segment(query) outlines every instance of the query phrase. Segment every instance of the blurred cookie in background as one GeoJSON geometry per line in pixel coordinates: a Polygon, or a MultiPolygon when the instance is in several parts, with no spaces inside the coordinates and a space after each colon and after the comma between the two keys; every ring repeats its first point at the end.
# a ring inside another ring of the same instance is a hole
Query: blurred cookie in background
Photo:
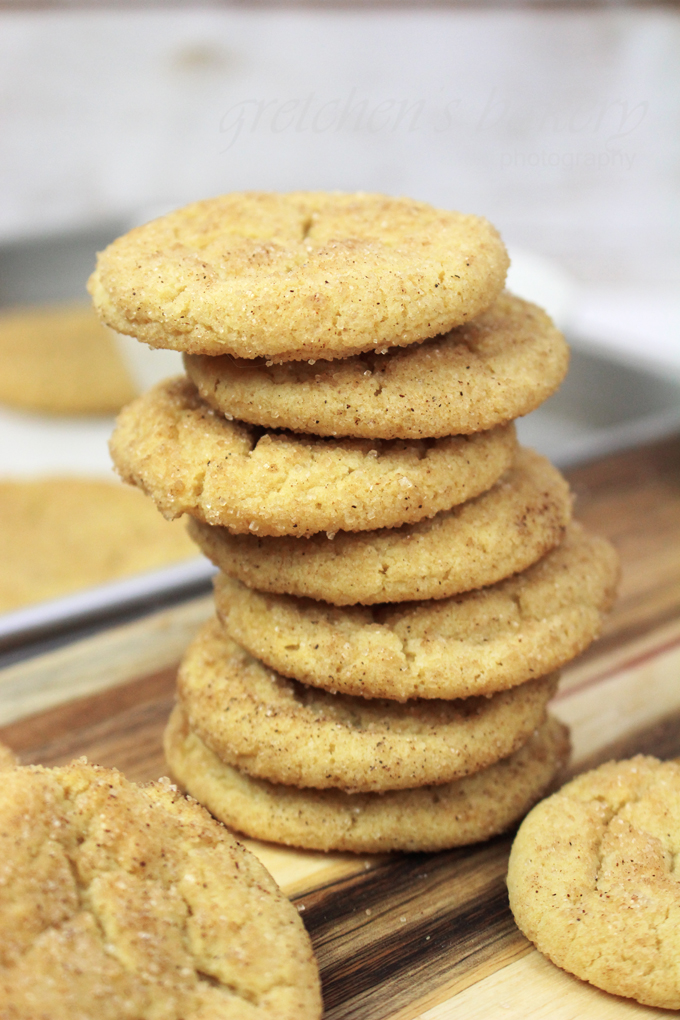
{"type": "Polygon", "coordinates": [[[153,505],[137,490],[118,483],[72,477],[0,482],[0,611],[6,611],[193,557],[197,552],[180,521],[168,522],[160,516],[153,505]]]}
{"type": "Polygon", "coordinates": [[[0,309],[0,402],[18,408],[57,414],[105,414],[115,412],[136,396],[137,389],[120,353],[114,335],[101,324],[89,305],[77,303],[58,305],[0,309]]]}

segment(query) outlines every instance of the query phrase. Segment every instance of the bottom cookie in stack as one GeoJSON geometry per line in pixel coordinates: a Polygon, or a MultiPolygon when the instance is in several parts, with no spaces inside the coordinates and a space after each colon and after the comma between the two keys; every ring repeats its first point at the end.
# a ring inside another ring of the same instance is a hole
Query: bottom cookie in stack
{"type": "Polygon", "coordinates": [[[165,753],[176,779],[217,817],[233,828],[252,837],[320,851],[384,852],[395,851],[434,851],[484,840],[510,827],[542,796],[566,761],[570,750],[566,727],[550,718],[518,751],[488,768],[448,783],[380,793],[351,794],[337,789],[323,790],[293,787],[254,778],[223,762],[189,727],[181,706],[175,707],[165,734],[165,753]]]}
{"type": "Polygon", "coordinates": [[[179,702],[165,734],[165,752],[176,779],[218,818],[248,836],[314,849],[365,852],[436,850],[489,838],[518,820],[546,790],[568,756],[567,729],[546,717],[546,706],[557,685],[557,675],[532,680],[492,696],[457,699],[414,699],[404,703],[330,693],[275,674],[229,639],[218,620],[206,625],[185,655],[178,679],[179,702]]]}

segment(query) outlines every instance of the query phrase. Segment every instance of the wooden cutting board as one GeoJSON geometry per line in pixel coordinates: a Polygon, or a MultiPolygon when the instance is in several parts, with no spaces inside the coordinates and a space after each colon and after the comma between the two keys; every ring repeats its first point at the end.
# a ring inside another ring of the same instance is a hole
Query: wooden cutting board
{"type": "MultiPolygon", "coordinates": [[[[669,1014],[600,992],[559,971],[538,954],[516,929],[507,905],[505,878],[510,835],[476,846],[433,855],[419,854],[382,856],[322,855],[247,841],[297,905],[310,932],[320,965],[328,1020],[417,1020],[522,1018],[558,1020],[661,1017],[669,1014]]],[[[624,567],[619,599],[599,642],[566,670],[552,710],[572,727],[572,773],[607,759],[642,752],[664,757],[680,756],[680,436],[654,445],[617,455],[568,472],[576,497],[576,515],[591,528],[610,537],[619,549],[624,567]]],[[[0,738],[19,753],[22,761],[58,765],[85,754],[91,761],[118,767],[134,780],[154,779],[166,772],[160,737],[173,701],[176,658],[198,625],[211,611],[210,599],[201,599],[0,670],[0,720],[11,720],[0,731],[0,738]]]]}

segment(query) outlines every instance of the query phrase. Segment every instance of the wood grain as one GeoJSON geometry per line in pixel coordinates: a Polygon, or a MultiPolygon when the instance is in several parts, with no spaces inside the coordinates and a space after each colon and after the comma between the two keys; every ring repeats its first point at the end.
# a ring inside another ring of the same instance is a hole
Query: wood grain
{"type": "Polygon", "coordinates": [[[680,437],[674,436],[664,441],[614,455],[571,470],[566,474],[575,495],[575,514],[586,526],[610,539],[620,552],[622,564],[622,575],[617,602],[606,623],[602,638],[581,658],[600,657],[610,648],[616,647],[678,618],[680,614],[680,437]]]}
{"type": "Polygon", "coordinates": [[[211,595],[189,600],[171,608],[157,611],[135,621],[112,626],[94,636],[75,641],[41,655],[36,655],[0,669],[0,726],[73,698],[80,698],[125,683],[130,677],[151,674],[163,668],[174,667],[201,624],[211,616],[214,611],[211,595]]]}
{"type": "MultiPolygon", "coordinates": [[[[516,928],[508,908],[504,879],[512,833],[481,845],[440,854],[363,857],[307,853],[248,841],[297,904],[312,937],[321,969],[328,1020],[440,1020],[451,1017],[604,1018],[653,1017],[665,1014],[604,994],[560,972],[537,954],[516,928]]],[[[573,722],[575,753],[572,772],[614,756],[625,757],[640,751],[663,757],[680,756],[680,518],[680,436],[672,440],[612,457],[570,472],[577,495],[577,515],[594,530],[609,535],[619,548],[623,565],[621,597],[608,622],[603,638],[565,672],[554,712],[573,722]]],[[[174,697],[174,668],[164,668],[13,722],[0,731],[0,738],[19,752],[23,761],[59,764],[79,755],[123,769],[130,778],[146,781],[166,772],[159,740],[174,697]]]]}

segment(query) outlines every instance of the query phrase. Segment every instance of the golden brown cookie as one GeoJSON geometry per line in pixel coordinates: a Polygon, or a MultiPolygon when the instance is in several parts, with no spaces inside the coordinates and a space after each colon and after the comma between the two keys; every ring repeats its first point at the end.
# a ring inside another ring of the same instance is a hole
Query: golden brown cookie
{"type": "Polygon", "coordinates": [[[492,586],[447,599],[392,605],[338,607],[310,599],[260,593],[221,573],[215,580],[216,607],[230,637],[270,667],[305,684],[369,698],[463,698],[503,690],[559,668],[584,650],[600,632],[603,615],[612,605],[618,577],[618,556],[608,541],[590,535],[573,521],[562,543],[527,570],[492,586]]]}
{"type": "Polygon", "coordinates": [[[3,309],[0,313],[0,402],[16,407],[58,414],[95,414],[116,412],[136,395],[136,389],[111,334],[100,322],[90,306],[77,304],[3,309]]]}
{"type": "Polygon", "coordinates": [[[489,698],[398,702],[359,698],[310,688],[272,672],[229,639],[215,619],[203,627],[183,658],[178,677],[178,695],[191,727],[220,759],[251,775],[294,786],[379,792],[448,782],[481,769],[514,752],[544,720],[547,703],[556,690],[557,676],[535,680],[489,698]]]}
{"type": "Polygon", "coordinates": [[[0,482],[0,611],[6,611],[140,572],[157,568],[194,556],[196,551],[181,524],[164,521],[141,493],[117,483],[79,478],[52,478],[0,482]]]}
{"type": "Polygon", "coordinates": [[[511,463],[517,446],[512,424],[471,436],[455,436],[430,440],[395,441],[334,439],[266,432],[254,426],[226,420],[206,405],[186,377],[162,382],[122,411],[109,447],[122,479],[143,488],[166,517],[173,518],[185,513],[213,525],[222,525],[237,533],[304,536],[318,531],[359,530],[393,526],[431,516],[488,489],[511,463]]]}
{"type": "Polygon", "coordinates": [[[503,287],[509,259],[495,229],[481,218],[432,208],[424,203],[372,194],[310,193],[279,194],[251,192],[225,195],[190,205],[124,235],[102,252],[88,286],[101,318],[120,333],[131,335],[152,346],[211,355],[266,356],[278,360],[340,358],[370,349],[406,345],[438,334],[471,319],[491,304],[503,287]]]}
{"type": "Polygon", "coordinates": [[[446,513],[411,526],[354,534],[340,532],[332,539],[323,534],[304,539],[231,535],[226,529],[189,521],[189,534],[219,569],[256,590],[310,597],[339,605],[349,605],[445,597],[495,582],[527,568],[560,542],[571,516],[571,500],[567,483],[548,460],[530,450],[520,449],[514,465],[490,491],[446,513]]]}
{"type": "Polygon", "coordinates": [[[0,890],[0,1013],[3,1017],[60,1020],[113,1020],[161,1017],[166,1020],[319,1018],[321,1011],[318,976],[308,937],[296,911],[258,861],[198,805],[183,799],[167,781],[138,788],[115,771],[80,763],[61,768],[26,767],[4,773],[0,791],[0,855],[4,875],[0,890]]]}
{"type": "Polygon", "coordinates": [[[680,763],[639,756],[629,761],[611,762],[576,778],[534,809],[518,832],[511,852],[508,879],[511,906],[517,923],[527,937],[558,966],[611,993],[631,997],[649,1006],[680,1010],[680,887],[676,865],[680,852],[680,763]]]}
{"type": "Polygon", "coordinates": [[[566,727],[551,719],[515,754],[482,771],[447,784],[383,793],[348,794],[338,790],[301,789],[254,779],[223,763],[190,729],[179,705],[171,716],[164,739],[166,757],[177,780],[228,825],[252,837],[313,849],[360,852],[434,851],[487,839],[509,827],[542,795],[568,757],[569,745],[566,727]]]}
{"type": "Polygon", "coordinates": [[[204,400],[224,415],[260,425],[322,435],[393,439],[435,437],[486,430],[529,413],[554,392],[566,374],[569,354],[566,343],[543,310],[505,293],[483,315],[441,337],[384,353],[371,352],[331,363],[299,361],[276,365],[225,356],[185,355],[185,368],[204,400]]]}

